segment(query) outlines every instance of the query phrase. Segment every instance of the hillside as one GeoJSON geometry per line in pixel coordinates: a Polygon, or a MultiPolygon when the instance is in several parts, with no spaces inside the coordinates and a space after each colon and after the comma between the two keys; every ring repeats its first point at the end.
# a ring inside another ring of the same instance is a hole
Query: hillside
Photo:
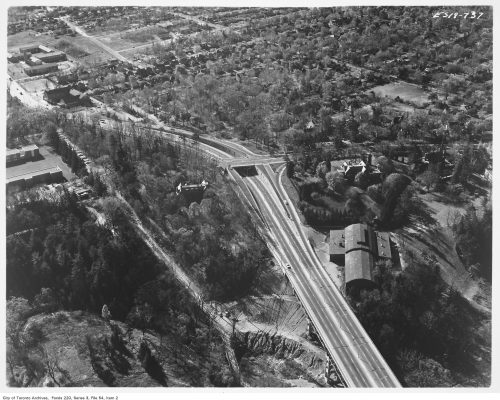
{"type": "Polygon", "coordinates": [[[23,356],[31,362],[23,364],[10,352],[8,371],[8,381],[13,386],[114,386],[120,387],[135,386],[145,387],[160,386],[214,386],[214,371],[219,370],[222,375],[232,376],[224,357],[222,340],[215,340],[209,352],[202,352],[183,342],[179,336],[171,333],[162,335],[155,332],[143,332],[119,321],[107,321],[95,315],[79,311],[61,311],[51,314],[38,314],[28,319],[21,332],[26,347],[23,356]],[[35,377],[31,378],[28,369],[32,369],[35,377]]]}

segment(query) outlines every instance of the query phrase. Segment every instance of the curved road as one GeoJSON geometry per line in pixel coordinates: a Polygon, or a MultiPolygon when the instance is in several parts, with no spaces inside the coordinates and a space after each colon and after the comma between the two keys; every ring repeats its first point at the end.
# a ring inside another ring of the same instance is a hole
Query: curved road
{"type": "MultiPolygon", "coordinates": [[[[292,268],[285,271],[320,336],[328,352],[335,362],[349,387],[400,387],[401,385],[362,326],[345,299],[324,269],[301,229],[298,215],[283,187],[279,178],[285,169],[276,174],[269,166],[270,157],[258,155],[241,145],[221,139],[210,138],[201,143],[203,150],[214,149],[211,145],[215,144],[218,151],[225,147],[228,153],[219,159],[230,165],[235,165],[255,162],[259,175],[235,180],[252,204],[256,205],[265,221],[274,239],[283,260],[287,260],[292,268]],[[238,158],[232,157],[229,153],[236,154],[238,158]]],[[[173,133],[187,136],[190,132],[174,128],[173,133]]],[[[237,174],[233,169],[231,175],[237,174]]]]}
{"type": "Polygon", "coordinates": [[[342,373],[345,380],[349,387],[400,387],[400,384],[357,319],[353,312],[315,255],[297,221],[298,217],[294,208],[287,205],[284,200],[291,204],[281,185],[277,174],[268,166],[257,166],[260,175],[243,178],[258,204],[260,210],[278,246],[283,259],[288,261],[292,268],[286,271],[291,282],[321,338],[328,352],[332,357],[342,373]]]}

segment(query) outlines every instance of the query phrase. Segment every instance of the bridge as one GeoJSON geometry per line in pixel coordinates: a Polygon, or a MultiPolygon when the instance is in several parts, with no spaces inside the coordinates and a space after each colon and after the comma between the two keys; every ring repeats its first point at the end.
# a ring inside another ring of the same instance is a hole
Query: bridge
{"type": "Polygon", "coordinates": [[[267,165],[265,164],[273,165],[277,165],[282,164],[285,162],[283,158],[262,156],[252,157],[243,157],[233,158],[222,160],[226,167],[236,168],[241,167],[246,167],[262,165],[267,165]]]}

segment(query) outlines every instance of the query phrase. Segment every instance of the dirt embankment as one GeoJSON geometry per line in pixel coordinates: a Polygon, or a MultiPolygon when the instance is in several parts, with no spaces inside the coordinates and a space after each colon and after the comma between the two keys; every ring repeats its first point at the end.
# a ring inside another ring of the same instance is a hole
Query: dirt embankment
{"type": "Polygon", "coordinates": [[[235,352],[240,362],[240,371],[243,379],[248,386],[271,387],[327,387],[324,373],[326,361],[326,353],[320,349],[309,346],[305,346],[297,341],[274,334],[263,332],[247,332],[238,336],[235,352]]]}

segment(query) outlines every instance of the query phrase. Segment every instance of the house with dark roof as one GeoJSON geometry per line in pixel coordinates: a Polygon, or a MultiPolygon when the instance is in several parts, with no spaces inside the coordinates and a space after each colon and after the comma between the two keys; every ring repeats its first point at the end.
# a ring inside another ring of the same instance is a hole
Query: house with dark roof
{"type": "Polygon", "coordinates": [[[176,188],[176,192],[178,196],[181,192],[197,192],[201,193],[205,191],[209,184],[206,180],[204,180],[199,184],[188,184],[182,185],[182,183],[180,183],[176,188]]]}
{"type": "Polygon", "coordinates": [[[388,232],[377,232],[372,227],[365,224],[359,223],[347,226],[344,230],[334,230],[330,231],[330,239],[329,243],[330,257],[330,261],[345,267],[345,278],[346,290],[353,290],[358,291],[363,288],[368,288],[373,286],[373,272],[376,260],[392,260],[392,254],[390,236],[388,232]]]}
{"type": "Polygon", "coordinates": [[[86,94],[74,89],[70,86],[66,86],[50,90],[45,90],[43,98],[50,104],[65,108],[71,108],[73,107],[90,105],[90,100],[86,94]]]}
{"type": "Polygon", "coordinates": [[[361,160],[352,160],[344,161],[340,169],[338,169],[338,172],[344,175],[345,178],[349,183],[353,183],[357,174],[360,173],[366,174],[372,183],[378,183],[381,179],[382,175],[378,167],[372,164],[372,154],[364,154],[361,160]]]}

